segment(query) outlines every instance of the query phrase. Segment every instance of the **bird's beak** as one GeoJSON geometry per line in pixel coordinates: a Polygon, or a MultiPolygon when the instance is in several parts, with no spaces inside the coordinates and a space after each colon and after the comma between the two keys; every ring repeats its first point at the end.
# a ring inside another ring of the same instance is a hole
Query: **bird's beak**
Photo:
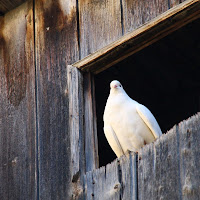
{"type": "Polygon", "coordinates": [[[115,88],[117,88],[117,85],[112,86],[115,88]]]}

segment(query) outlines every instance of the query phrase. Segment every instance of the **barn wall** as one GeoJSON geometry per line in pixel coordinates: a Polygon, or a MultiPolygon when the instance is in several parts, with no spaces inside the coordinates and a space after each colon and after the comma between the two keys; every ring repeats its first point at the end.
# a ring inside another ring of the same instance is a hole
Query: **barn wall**
{"type": "Polygon", "coordinates": [[[12,11],[3,17],[0,17],[0,199],[4,200],[11,199],[36,199],[37,182],[36,167],[36,127],[35,86],[34,52],[33,16],[33,7],[31,1],[24,4],[18,8],[12,11]]]}
{"type": "MultiPolygon", "coordinates": [[[[0,108],[0,199],[54,199],[83,198],[83,175],[86,171],[90,171],[98,166],[98,160],[96,131],[91,122],[87,125],[91,128],[91,138],[84,134],[89,130],[84,128],[84,123],[90,119],[94,119],[95,111],[92,97],[94,90],[92,76],[88,74],[84,75],[77,69],[67,65],[69,65],[112,42],[128,32],[140,26],[166,10],[171,6],[176,5],[178,1],[171,0],[170,6],[167,0],[152,1],[126,0],[109,1],[81,0],[58,0],[52,1],[42,0],[34,1],[30,0],[19,7],[0,18],[0,108]],[[89,91],[83,99],[83,89],[89,91]]],[[[136,158],[126,161],[134,164],[136,158]]],[[[115,190],[120,190],[117,184],[115,190]]],[[[123,167],[130,167],[126,163],[123,167]]],[[[131,182],[131,187],[135,184],[131,182]]]]}
{"type": "Polygon", "coordinates": [[[198,114],[182,122],[178,125],[173,127],[170,131],[163,135],[153,143],[147,145],[138,152],[138,156],[132,153],[114,161],[105,167],[102,167],[91,172],[87,172],[85,176],[85,193],[86,199],[101,200],[101,199],[130,200],[143,200],[150,199],[154,200],[167,199],[174,199],[178,200],[185,199],[195,200],[199,199],[200,188],[199,187],[200,177],[199,172],[200,166],[200,162],[199,158],[200,154],[199,150],[200,140],[199,133],[200,135],[200,114],[198,114]]]}
{"type": "Polygon", "coordinates": [[[79,25],[80,47],[80,55],[81,59],[88,55],[88,54],[93,53],[98,50],[114,41],[118,39],[123,35],[139,27],[157,16],[162,13],[175,6],[179,4],[180,0],[133,0],[107,0],[103,1],[87,0],[79,0],[79,14],[79,25]]]}

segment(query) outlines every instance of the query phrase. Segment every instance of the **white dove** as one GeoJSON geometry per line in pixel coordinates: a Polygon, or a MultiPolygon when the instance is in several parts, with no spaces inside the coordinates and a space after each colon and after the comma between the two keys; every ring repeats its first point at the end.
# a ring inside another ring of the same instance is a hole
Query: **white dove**
{"type": "Polygon", "coordinates": [[[151,112],[144,105],[140,104],[129,97],[123,88],[120,82],[115,80],[110,83],[110,93],[106,105],[104,112],[104,132],[109,144],[117,156],[118,157],[124,154],[128,151],[132,151],[136,152],[142,147],[146,144],[148,144],[152,142],[162,135],[161,130],[155,118],[151,112]]]}

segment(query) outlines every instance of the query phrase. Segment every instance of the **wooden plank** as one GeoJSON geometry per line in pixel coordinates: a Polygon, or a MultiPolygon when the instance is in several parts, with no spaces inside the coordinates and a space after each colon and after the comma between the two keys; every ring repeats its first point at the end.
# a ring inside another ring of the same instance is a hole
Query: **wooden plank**
{"type": "Polygon", "coordinates": [[[200,4],[199,0],[188,0],[158,16],[148,23],[132,32],[122,37],[118,40],[96,52],[77,62],[72,65],[84,71],[88,71],[92,72],[96,74],[100,72],[122,60],[138,51],[151,44],[172,32],[180,28],[186,24],[200,17],[200,4]]]}
{"type": "Polygon", "coordinates": [[[169,7],[172,8],[175,6],[179,5],[181,2],[180,0],[169,0],[169,7]]]}
{"type": "Polygon", "coordinates": [[[181,183],[180,192],[182,196],[182,199],[187,200],[194,200],[199,199],[200,190],[199,186],[200,180],[200,158],[199,160],[200,154],[199,148],[200,144],[200,139],[199,135],[200,131],[200,113],[198,113],[198,114],[180,123],[178,127],[178,137],[179,141],[178,145],[180,154],[180,177],[181,183]]]}
{"type": "Polygon", "coordinates": [[[95,100],[95,93],[94,78],[92,74],[90,73],[85,73],[84,76],[84,114],[85,142],[85,146],[86,172],[90,171],[94,169],[98,168],[99,165],[98,160],[99,162],[98,154],[98,150],[97,131],[96,109],[95,100]]]}
{"type": "Polygon", "coordinates": [[[16,9],[11,11],[4,16],[0,18],[0,99],[0,199],[4,200],[15,199],[37,199],[37,184],[36,161],[36,124],[35,83],[34,47],[33,14],[33,4],[31,0],[16,9]]]}
{"type": "Polygon", "coordinates": [[[119,200],[120,198],[120,194],[121,184],[119,178],[119,170],[118,166],[119,164],[117,158],[116,160],[106,166],[106,169],[105,167],[101,167],[101,168],[94,171],[93,172],[93,184],[94,190],[93,194],[93,199],[98,200],[106,199],[107,200],[119,200]]]}
{"type": "Polygon", "coordinates": [[[0,15],[2,15],[11,10],[15,8],[25,2],[27,0],[1,0],[0,3],[0,15]]]}
{"type": "Polygon", "coordinates": [[[130,153],[129,155],[123,156],[119,159],[120,163],[121,180],[122,178],[121,183],[121,199],[124,200],[136,200],[138,199],[137,194],[137,157],[135,153],[130,153]]]}
{"type": "Polygon", "coordinates": [[[124,32],[125,34],[136,29],[137,28],[151,20],[157,16],[168,10],[168,0],[133,0],[135,1],[129,0],[122,0],[123,10],[124,28],[124,32]]]}
{"type": "Polygon", "coordinates": [[[119,160],[117,159],[112,162],[112,163],[98,169],[86,173],[85,178],[85,199],[102,200],[102,199],[111,200],[111,199],[115,200],[120,199],[127,200],[131,199],[136,200],[137,198],[137,181],[136,158],[136,154],[132,153],[126,156],[122,156],[119,160]]]}
{"type": "MultiPolygon", "coordinates": [[[[87,172],[84,177],[84,188],[85,186],[84,191],[84,196],[85,198],[83,199],[92,200],[93,200],[94,194],[94,186],[93,182],[94,184],[93,179],[93,171],[89,171],[91,172],[87,172]]],[[[104,167],[102,168],[101,169],[101,170],[106,168],[104,167]]]]}
{"type": "Polygon", "coordinates": [[[165,135],[162,135],[156,142],[146,146],[139,151],[138,176],[138,192],[139,190],[138,198],[139,200],[146,199],[162,199],[181,199],[180,192],[179,194],[180,188],[179,163],[179,153],[177,149],[177,145],[178,143],[176,135],[176,130],[177,130],[176,126],[165,135]]]}
{"type": "Polygon", "coordinates": [[[139,151],[138,178],[138,189],[139,193],[138,195],[139,199],[157,199],[158,196],[160,200],[161,199],[198,199],[199,195],[199,185],[200,179],[199,170],[200,166],[199,155],[199,150],[200,140],[199,136],[200,126],[200,114],[198,114],[185,121],[181,122],[178,126],[174,126],[166,135],[162,135],[156,142],[146,146],[139,151]]]}
{"type": "MultiPolygon", "coordinates": [[[[77,35],[77,23],[76,0],[59,0],[55,1],[35,1],[35,26],[36,36],[35,40],[36,48],[37,99],[37,109],[39,144],[39,199],[52,199],[54,200],[71,199],[73,194],[72,181],[76,181],[78,178],[72,170],[74,166],[76,170],[80,167],[74,165],[78,164],[76,161],[76,155],[71,155],[71,142],[70,129],[73,128],[73,121],[76,119],[69,119],[69,100],[73,97],[66,91],[72,86],[68,86],[68,82],[67,78],[68,70],[67,65],[76,61],[79,57],[79,53],[77,35]],[[71,163],[74,156],[75,158],[75,162],[71,163]]],[[[71,100],[70,105],[72,105],[71,100]]]]}
{"type": "Polygon", "coordinates": [[[81,59],[88,55],[96,51],[114,41],[119,38],[122,34],[121,15],[121,11],[120,0],[107,0],[103,1],[89,0],[79,0],[79,23],[80,35],[80,39],[81,59]]]}
{"type": "Polygon", "coordinates": [[[76,199],[82,195],[83,193],[82,185],[83,181],[81,175],[81,174],[85,174],[85,165],[84,142],[83,111],[84,113],[83,108],[84,107],[83,102],[83,77],[79,70],[68,64],[67,69],[67,82],[68,88],[66,92],[68,93],[69,101],[69,127],[70,141],[71,159],[70,163],[71,163],[72,186],[72,195],[73,199],[76,199]]]}

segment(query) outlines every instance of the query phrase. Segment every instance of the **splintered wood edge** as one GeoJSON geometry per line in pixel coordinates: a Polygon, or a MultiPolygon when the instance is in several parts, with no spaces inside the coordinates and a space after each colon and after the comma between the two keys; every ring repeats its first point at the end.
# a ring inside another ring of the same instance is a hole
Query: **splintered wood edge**
{"type": "Polygon", "coordinates": [[[72,66],[76,67],[83,71],[90,72],[96,74],[117,63],[121,61],[131,55],[139,51],[153,43],[157,41],[190,22],[200,17],[200,0],[188,0],[170,9],[137,29],[121,37],[121,38],[107,46],[89,55],[76,63],[72,64],[72,66]]]}

